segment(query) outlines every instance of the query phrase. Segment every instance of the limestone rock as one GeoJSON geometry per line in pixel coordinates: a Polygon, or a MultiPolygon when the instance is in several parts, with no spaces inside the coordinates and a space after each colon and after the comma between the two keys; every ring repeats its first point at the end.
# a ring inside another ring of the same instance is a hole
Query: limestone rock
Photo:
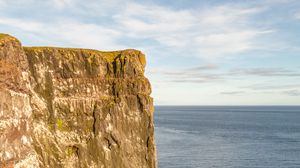
{"type": "Polygon", "coordinates": [[[111,52],[103,52],[94,50],[44,47],[22,47],[18,40],[8,35],[0,34],[0,160],[0,164],[7,166],[13,165],[17,167],[70,167],[139,168],[156,167],[156,152],[154,140],[153,111],[153,101],[150,96],[151,88],[148,79],[144,77],[145,57],[139,50],[127,50],[111,52]]]}

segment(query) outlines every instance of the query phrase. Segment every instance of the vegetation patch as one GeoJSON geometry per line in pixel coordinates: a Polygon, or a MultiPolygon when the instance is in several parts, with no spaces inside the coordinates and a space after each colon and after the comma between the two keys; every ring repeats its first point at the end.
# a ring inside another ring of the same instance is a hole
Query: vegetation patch
{"type": "Polygon", "coordinates": [[[58,129],[61,130],[63,130],[63,120],[59,118],[59,120],[58,118],[56,124],[58,129]]]}

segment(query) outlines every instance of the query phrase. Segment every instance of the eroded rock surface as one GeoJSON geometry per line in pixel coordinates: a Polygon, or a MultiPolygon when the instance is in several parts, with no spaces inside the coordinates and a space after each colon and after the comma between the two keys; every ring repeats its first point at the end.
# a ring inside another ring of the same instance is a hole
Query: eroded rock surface
{"type": "Polygon", "coordinates": [[[94,50],[41,47],[22,47],[18,40],[8,35],[0,34],[0,164],[13,165],[17,167],[88,167],[137,168],[156,167],[156,153],[154,141],[153,112],[153,101],[150,96],[151,90],[149,81],[144,77],[145,57],[139,50],[127,50],[111,52],[102,52],[94,50]]]}

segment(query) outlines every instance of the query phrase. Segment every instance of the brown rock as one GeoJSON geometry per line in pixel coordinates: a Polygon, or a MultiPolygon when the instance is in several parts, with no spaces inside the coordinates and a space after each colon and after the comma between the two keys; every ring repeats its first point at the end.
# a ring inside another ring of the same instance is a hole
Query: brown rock
{"type": "Polygon", "coordinates": [[[94,50],[42,47],[22,47],[18,40],[8,35],[0,34],[0,159],[0,163],[17,167],[89,167],[136,168],[156,167],[156,153],[154,141],[153,112],[153,101],[150,96],[151,90],[149,81],[144,77],[145,57],[139,50],[129,50],[110,52],[103,52],[94,50]]]}

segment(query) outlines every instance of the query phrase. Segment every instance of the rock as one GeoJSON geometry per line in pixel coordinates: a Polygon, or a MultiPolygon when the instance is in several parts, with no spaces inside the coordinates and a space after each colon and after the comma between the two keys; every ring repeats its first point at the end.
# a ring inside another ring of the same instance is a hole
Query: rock
{"type": "Polygon", "coordinates": [[[122,168],[137,168],[156,167],[156,152],[154,140],[153,111],[153,101],[150,96],[151,88],[148,79],[144,77],[145,57],[140,51],[130,49],[121,51],[109,52],[103,52],[94,50],[44,47],[22,47],[20,42],[16,38],[0,33],[0,145],[0,164],[8,166],[12,165],[16,167],[64,167],[69,168],[73,167],[122,168]]]}

